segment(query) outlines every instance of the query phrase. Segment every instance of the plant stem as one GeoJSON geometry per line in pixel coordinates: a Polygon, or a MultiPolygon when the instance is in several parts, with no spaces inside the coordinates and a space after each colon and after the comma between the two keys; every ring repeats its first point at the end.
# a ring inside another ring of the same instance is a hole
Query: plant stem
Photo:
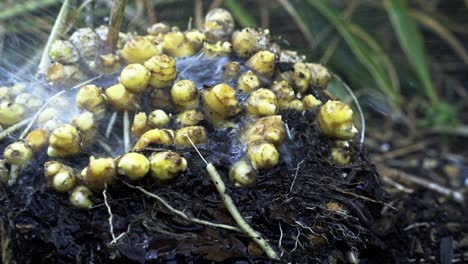
{"type": "Polygon", "coordinates": [[[259,246],[260,246],[270,259],[279,260],[279,257],[275,251],[263,237],[262,235],[251,227],[241,214],[228,193],[226,193],[226,188],[224,183],[220,175],[212,163],[208,163],[201,154],[191,139],[188,135],[185,135],[195,149],[199,155],[206,164],[206,169],[212,180],[226,208],[242,231],[252,239],[259,246]]]}
{"type": "Polygon", "coordinates": [[[230,213],[233,218],[238,225],[247,235],[261,247],[270,259],[278,260],[279,258],[277,254],[274,250],[269,244],[262,236],[262,235],[252,228],[243,217],[235,205],[230,195],[226,193],[226,188],[224,183],[221,177],[217,171],[213,164],[209,163],[206,168],[222,199],[227,209],[230,213]]]}
{"type": "Polygon", "coordinates": [[[112,131],[117,118],[117,112],[113,112],[109,120],[105,133],[105,137],[108,138],[109,138],[112,131]]]}
{"type": "Polygon", "coordinates": [[[129,119],[129,115],[127,110],[125,110],[123,114],[123,136],[124,148],[124,152],[128,152],[130,149],[130,138],[129,134],[130,128],[129,119]]]}
{"type": "Polygon", "coordinates": [[[66,20],[68,15],[71,8],[71,0],[64,0],[61,8],[48,39],[41,58],[38,68],[37,75],[47,75],[47,70],[50,64],[49,51],[52,45],[59,37],[66,28],[66,20]]]}
{"type": "Polygon", "coordinates": [[[108,33],[105,45],[106,51],[110,53],[114,52],[117,46],[119,34],[121,30],[121,26],[127,1],[128,0],[114,0],[112,4],[110,17],[109,24],[108,33]]]}

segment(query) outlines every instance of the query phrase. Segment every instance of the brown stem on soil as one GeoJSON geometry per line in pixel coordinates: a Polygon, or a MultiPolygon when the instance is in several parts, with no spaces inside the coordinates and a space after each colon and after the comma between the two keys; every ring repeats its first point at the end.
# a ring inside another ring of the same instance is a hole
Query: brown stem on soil
{"type": "Polygon", "coordinates": [[[114,0],[112,4],[110,17],[109,24],[108,33],[105,45],[106,52],[110,53],[114,53],[117,46],[118,39],[121,28],[122,21],[124,16],[124,11],[126,6],[127,0],[114,0]]]}

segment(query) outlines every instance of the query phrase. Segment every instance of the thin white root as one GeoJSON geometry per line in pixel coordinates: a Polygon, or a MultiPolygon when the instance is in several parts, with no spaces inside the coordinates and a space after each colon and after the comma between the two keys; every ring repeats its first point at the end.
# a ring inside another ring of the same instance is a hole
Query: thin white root
{"type": "Polygon", "coordinates": [[[2,140],[9,135],[9,134],[14,132],[23,126],[27,124],[31,121],[32,118],[27,118],[7,128],[3,131],[0,134],[0,140],[2,140]]]}
{"type": "Polygon", "coordinates": [[[111,208],[108,202],[107,193],[107,185],[106,183],[105,188],[103,191],[104,202],[108,212],[109,216],[108,220],[110,228],[110,233],[112,237],[112,242],[111,240],[110,244],[114,244],[121,238],[126,234],[129,232],[124,232],[117,237],[115,236],[113,222],[113,216],[111,208]]]}
{"type": "Polygon", "coordinates": [[[130,149],[130,138],[129,134],[130,128],[130,123],[128,111],[124,111],[123,116],[123,138],[124,148],[124,152],[128,152],[130,149]]]}
{"type": "Polygon", "coordinates": [[[109,216],[108,220],[110,228],[110,233],[112,237],[113,240],[111,241],[115,241],[116,239],[116,237],[114,233],[113,220],[113,216],[112,211],[109,204],[108,203],[107,196],[106,191],[107,193],[107,185],[106,185],[104,190],[103,191],[104,202],[106,206],[109,216]]]}
{"type": "Polygon", "coordinates": [[[15,165],[12,164],[10,169],[10,173],[8,181],[8,185],[11,186],[13,186],[16,182],[19,176],[19,171],[20,173],[21,166],[15,165]]]}
{"type": "Polygon", "coordinates": [[[173,207],[167,202],[164,199],[157,195],[148,191],[141,187],[132,185],[126,182],[122,182],[126,185],[131,188],[137,189],[138,190],[148,196],[155,199],[160,203],[166,208],[174,214],[182,218],[191,222],[207,226],[219,228],[237,232],[241,232],[243,231],[234,226],[227,225],[223,224],[218,224],[192,217],[189,216],[182,211],[178,210],[173,207]]]}
{"type": "Polygon", "coordinates": [[[117,112],[113,112],[109,120],[109,122],[106,129],[105,133],[105,137],[108,138],[109,138],[112,131],[117,118],[117,112]]]}
{"type": "MultiPolygon", "coordinates": [[[[247,235],[262,248],[269,258],[275,260],[279,260],[279,257],[275,251],[270,245],[263,237],[262,235],[251,227],[243,217],[234,203],[230,195],[226,193],[226,188],[224,183],[221,177],[212,163],[207,163],[206,169],[223,201],[225,206],[237,224],[242,230],[247,235]]],[[[186,136],[201,157],[206,163],[206,161],[201,154],[191,139],[187,134],[186,136]]]]}
{"type": "Polygon", "coordinates": [[[290,187],[289,193],[291,193],[293,189],[295,183],[299,170],[300,167],[304,161],[305,160],[303,160],[299,162],[296,167],[294,176],[293,181],[290,187]]]}

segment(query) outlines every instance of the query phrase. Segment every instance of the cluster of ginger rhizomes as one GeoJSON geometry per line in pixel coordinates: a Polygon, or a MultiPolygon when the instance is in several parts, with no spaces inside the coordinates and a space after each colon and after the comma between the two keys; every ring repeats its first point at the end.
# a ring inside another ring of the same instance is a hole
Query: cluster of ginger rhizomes
{"type": "MultiPolygon", "coordinates": [[[[78,29],[69,39],[56,41],[50,51],[51,63],[47,78],[53,86],[62,87],[88,77],[84,72],[92,72],[116,77],[114,83],[105,87],[93,83],[80,87],[73,102],[68,102],[66,98],[59,97],[39,114],[36,124],[37,128],[29,133],[24,140],[15,142],[5,149],[3,164],[26,165],[32,160],[35,152],[45,150],[51,159],[45,165],[46,178],[55,191],[70,193],[70,201],[75,207],[86,208],[92,205],[89,196],[93,190],[101,190],[114,182],[118,176],[130,181],[138,181],[149,175],[157,182],[163,184],[174,180],[191,165],[175,149],[204,144],[209,140],[206,124],[215,129],[239,128],[238,142],[243,145],[244,154],[233,161],[229,177],[235,187],[248,187],[254,185],[258,173],[278,165],[281,158],[279,150],[288,133],[281,115],[282,110],[302,111],[317,111],[316,122],[322,134],[335,140],[333,144],[330,159],[338,165],[347,165],[350,161],[348,143],[357,132],[353,124],[353,110],[343,102],[330,100],[323,104],[318,98],[327,87],[331,77],[330,72],[320,64],[305,62],[305,58],[290,50],[283,50],[270,39],[269,31],[249,28],[234,31],[234,22],[230,13],[222,9],[216,9],[209,12],[202,28],[184,31],[159,23],[149,27],[147,35],[140,36],[121,32],[116,54],[99,54],[100,49],[107,31],[106,27],[78,29]],[[68,159],[80,153],[88,146],[95,144],[96,138],[103,133],[103,126],[97,125],[109,117],[109,112],[129,112],[132,119],[128,132],[133,136],[133,148],[114,158],[103,154],[90,157],[89,162],[85,168],[70,168],[59,159],[68,159]],[[177,65],[179,58],[189,57],[225,62],[219,79],[225,80],[209,87],[199,87],[189,78],[181,78],[177,65]],[[60,103],[65,110],[72,103],[79,109],[70,122],[60,124],[60,103]],[[147,156],[141,153],[153,146],[160,148],[147,156]],[[144,104],[144,100],[152,102],[150,107],[144,104]]],[[[0,103],[0,124],[8,126],[21,120],[22,104],[5,106],[0,103]]]]}

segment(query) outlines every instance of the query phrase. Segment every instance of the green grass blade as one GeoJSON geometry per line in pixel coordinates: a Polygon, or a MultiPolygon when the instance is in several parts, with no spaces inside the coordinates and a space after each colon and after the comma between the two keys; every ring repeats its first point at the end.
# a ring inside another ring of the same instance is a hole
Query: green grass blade
{"type": "Polygon", "coordinates": [[[431,79],[427,57],[421,34],[417,27],[416,23],[410,15],[406,0],[385,0],[385,6],[389,17],[401,46],[418,77],[419,80],[425,91],[426,95],[434,106],[439,103],[439,99],[431,79]]]}
{"type": "Polygon", "coordinates": [[[362,28],[355,24],[350,24],[349,27],[350,31],[357,37],[358,37],[363,41],[378,55],[381,60],[383,65],[386,69],[388,73],[388,77],[396,91],[400,92],[400,85],[398,75],[396,69],[388,55],[380,46],[376,40],[367,32],[362,28]]]}
{"type": "Polygon", "coordinates": [[[243,6],[236,0],[225,0],[224,2],[224,6],[231,12],[238,23],[243,27],[257,27],[257,23],[255,20],[243,6]]]}
{"type": "Polygon", "coordinates": [[[390,97],[392,102],[399,104],[401,100],[400,96],[396,89],[392,84],[387,75],[386,70],[382,65],[377,54],[362,41],[354,36],[348,26],[341,18],[339,14],[328,6],[324,0],[307,0],[308,4],[317,9],[336,29],[343,38],[361,64],[363,65],[376,81],[379,87],[386,95],[390,97]]]}

